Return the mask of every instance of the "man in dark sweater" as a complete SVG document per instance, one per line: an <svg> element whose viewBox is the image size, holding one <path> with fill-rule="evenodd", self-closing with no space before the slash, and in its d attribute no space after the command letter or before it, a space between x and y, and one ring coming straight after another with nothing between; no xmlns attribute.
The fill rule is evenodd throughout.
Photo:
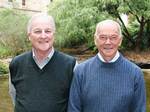
<svg viewBox="0 0 150 112"><path fill-rule="evenodd" d="M32 45L32 50L15 57L11 62L9 67L10 71L10 93L12 97L14 105L14 111L17 112L65 112L67 111L67 107L69 94L69 90L72 78L73 72L74 67L76 63L76 60L72 57L70 56L55 50L53 47L54 39L55 28L55 24L53 18L50 16L44 13L40 13L35 15L29 20L27 31L28 35L28 37Z"/></svg>
<svg viewBox="0 0 150 112"><path fill-rule="evenodd" d="M146 103L145 86L144 81L143 74L140 68L126 59L119 53L118 48L122 41L120 25L116 22L112 20L105 20L97 24L94 40L99 52L96 56L80 64L75 68L73 81L71 87L68 108L68 112L146 112Z"/></svg>

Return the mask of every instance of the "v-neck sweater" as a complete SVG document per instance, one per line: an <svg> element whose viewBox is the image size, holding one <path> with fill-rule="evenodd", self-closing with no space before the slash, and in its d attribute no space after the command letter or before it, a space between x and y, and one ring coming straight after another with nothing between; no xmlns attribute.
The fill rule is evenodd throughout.
<svg viewBox="0 0 150 112"><path fill-rule="evenodd" d="M15 111L16 112L66 112L68 99L69 91L70 86L73 74L73 70L76 62L74 58L61 52L55 51L54 54L49 62L41 69L38 67L34 60L32 56L32 52L28 52L20 55L14 58L10 64L10 72L12 84L13 84L16 90Z"/></svg>

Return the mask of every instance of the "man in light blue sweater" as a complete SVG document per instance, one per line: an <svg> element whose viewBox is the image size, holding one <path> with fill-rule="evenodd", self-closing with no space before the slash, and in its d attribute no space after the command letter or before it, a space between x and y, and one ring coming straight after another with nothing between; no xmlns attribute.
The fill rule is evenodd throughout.
<svg viewBox="0 0 150 112"><path fill-rule="evenodd" d="M80 64L75 68L73 81L71 86L69 102L68 108L68 112L145 112L146 110L146 103L145 86L144 81L143 74L140 68L126 59L119 53L118 48L121 44L122 40L121 30L120 26L116 21L110 20L105 20L97 24L94 41L95 41L95 44L99 51L97 55Z"/></svg>

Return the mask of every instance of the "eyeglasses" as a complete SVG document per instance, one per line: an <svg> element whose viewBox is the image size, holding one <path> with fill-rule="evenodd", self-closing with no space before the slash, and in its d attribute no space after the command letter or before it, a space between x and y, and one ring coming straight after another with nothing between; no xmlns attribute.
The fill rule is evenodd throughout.
<svg viewBox="0 0 150 112"><path fill-rule="evenodd" d="M115 42L118 38L120 36L116 35L109 35L111 36L105 35L100 35L98 36L101 41L107 41L108 39L112 42Z"/></svg>

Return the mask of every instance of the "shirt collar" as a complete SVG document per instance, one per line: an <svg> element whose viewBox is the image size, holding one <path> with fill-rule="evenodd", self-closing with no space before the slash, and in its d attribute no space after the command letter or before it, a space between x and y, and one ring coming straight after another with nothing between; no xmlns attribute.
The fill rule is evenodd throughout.
<svg viewBox="0 0 150 112"><path fill-rule="evenodd" d="M108 62L108 63L112 63L116 61L119 57L120 55L118 51L117 52L113 59ZM106 62L100 53L98 53L98 55L99 59L103 62Z"/></svg>
<svg viewBox="0 0 150 112"><path fill-rule="evenodd" d="M54 48L52 46L52 49L48 55L45 59L46 60L50 60L52 57L54 53ZM32 55L34 60L37 61L37 59L35 55L34 49L32 49Z"/></svg>

